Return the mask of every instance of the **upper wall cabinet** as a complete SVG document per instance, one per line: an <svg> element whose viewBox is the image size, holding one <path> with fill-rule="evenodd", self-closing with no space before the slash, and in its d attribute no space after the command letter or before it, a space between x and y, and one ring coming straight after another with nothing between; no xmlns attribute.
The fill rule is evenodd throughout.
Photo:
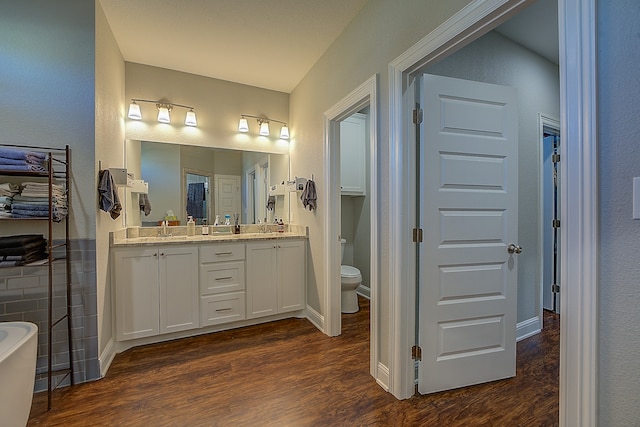
<svg viewBox="0 0 640 427"><path fill-rule="evenodd" d="M351 196L366 196L366 116L357 112L340 123L340 150L341 156L340 160L341 170L341 194Z"/></svg>

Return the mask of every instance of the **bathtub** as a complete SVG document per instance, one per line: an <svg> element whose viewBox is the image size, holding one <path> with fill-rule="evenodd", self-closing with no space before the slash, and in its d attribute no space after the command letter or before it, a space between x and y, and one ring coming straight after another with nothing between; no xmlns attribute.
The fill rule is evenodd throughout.
<svg viewBox="0 0 640 427"><path fill-rule="evenodd" d="M26 322L0 322L0 419L3 427L23 427L27 424L30 412L34 388L37 351L37 325Z"/></svg>

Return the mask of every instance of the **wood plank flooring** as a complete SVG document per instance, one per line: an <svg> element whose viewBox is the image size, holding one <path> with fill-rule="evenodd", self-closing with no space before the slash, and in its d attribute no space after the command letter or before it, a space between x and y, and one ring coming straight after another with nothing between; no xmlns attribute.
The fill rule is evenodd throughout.
<svg viewBox="0 0 640 427"><path fill-rule="evenodd" d="M558 426L559 317L545 312L545 332L518 343L517 376L511 379L399 401L379 387L369 373L369 309L367 300L360 298L361 310L357 314L343 315L343 335L333 338L325 336L306 320L293 319L132 349L117 356L105 378L55 391L52 411L46 411L46 393L36 393L28 426L358 426Z"/></svg>

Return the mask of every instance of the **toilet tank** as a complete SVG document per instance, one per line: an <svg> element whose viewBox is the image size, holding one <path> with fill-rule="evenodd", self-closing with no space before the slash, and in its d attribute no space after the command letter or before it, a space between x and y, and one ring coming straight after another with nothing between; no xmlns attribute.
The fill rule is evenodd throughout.
<svg viewBox="0 0 640 427"><path fill-rule="evenodd" d="M340 240L341 246L341 263L343 260L344 254L344 250L346 243L346 239L342 239Z"/></svg>

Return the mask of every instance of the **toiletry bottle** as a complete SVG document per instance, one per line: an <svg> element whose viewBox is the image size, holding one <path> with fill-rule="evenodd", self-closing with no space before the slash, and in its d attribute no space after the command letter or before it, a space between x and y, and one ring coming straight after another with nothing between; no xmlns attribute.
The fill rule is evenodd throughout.
<svg viewBox="0 0 640 427"><path fill-rule="evenodd" d="M195 234L195 221L194 221L192 216L190 216L188 217L187 226L187 236L194 236Z"/></svg>
<svg viewBox="0 0 640 427"><path fill-rule="evenodd" d="M277 232L283 233L284 231L284 223L281 217L278 222L277 228Z"/></svg>
<svg viewBox="0 0 640 427"><path fill-rule="evenodd" d="M220 222L219 215L216 215L215 220L213 225L215 226L219 226L220 224Z"/></svg>
<svg viewBox="0 0 640 427"><path fill-rule="evenodd" d="M203 219L202 222L202 227L201 229L202 235L208 235L209 233L209 227L206 219Z"/></svg>
<svg viewBox="0 0 640 427"><path fill-rule="evenodd" d="M239 216L238 214L234 214L234 234L240 234L240 227L239 220Z"/></svg>
<svg viewBox="0 0 640 427"><path fill-rule="evenodd" d="M227 214L225 216L225 224L223 225L230 225L230 216L231 215Z"/></svg>

